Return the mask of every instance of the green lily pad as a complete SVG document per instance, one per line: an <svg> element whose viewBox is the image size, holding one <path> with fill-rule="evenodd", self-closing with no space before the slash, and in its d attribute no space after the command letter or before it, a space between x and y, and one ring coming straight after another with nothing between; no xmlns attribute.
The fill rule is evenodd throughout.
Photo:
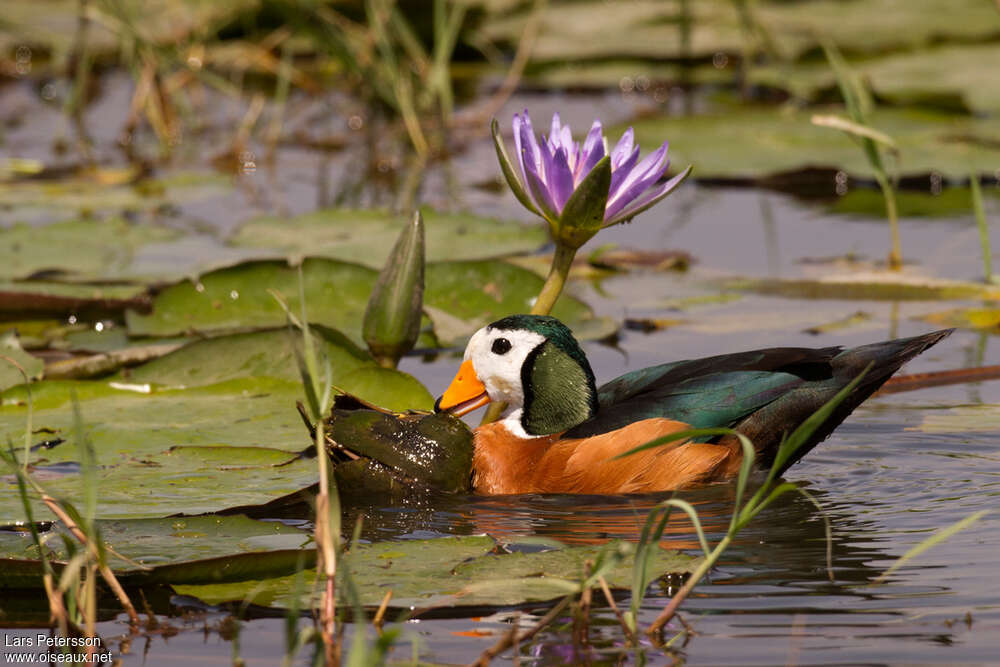
<svg viewBox="0 0 1000 667"><path fill-rule="evenodd" d="M0 281L0 314L5 313L19 317L61 317L78 316L83 319L97 319L121 314L126 308L147 309L150 301L144 287L131 285L89 285L31 281L17 282Z"/></svg>
<svg viewBox="0 0 1000 667"><path fill-rule="evenodd" d="M455 344L462 342L475 330L508 314L529 312L544 282L532 271L504 262L457 261L428 264L425 275L426 287L424 298L425 307L442 342ZM616 330L617 325L608 319L595 317L588 305L564 292L553 309L552 315L560 319L570 327L578 338L589 339L606 337ZM458 335L447 336L443 326L438 332L439 312L461 321L467 334L456 331L453 323L447 330Z"/></svg>
<svg viewBox="0 0 1000 667"><path fill-rule="evenodd" d="M300 377L292 346L293 335L298 343L302 333L281 329L236 334L191 342L174 352L138 367L121 371L113 380L134 383L153 383L173 388L198 387L238 378L268 377L297 382ZM347 375L364 366L376 366L370 356L339 332L323 327L313 326L313 332L322 345L322 352L330 363L332 383L337 384ZM369 392L360 396L369 398L373 394Z"/></svg>
<svg viewBox="0 0 1000 667"><path fill-rule="evenodd" d="M280 292L285 297L292 312L300 312L298 270L283 261L254 261L214 271L201 276L196 282L186 281L166 288L155 297L152 314L144 315L130 310L125 317L130 334L136 336L169 336L195 332L224 332L279 327L285 324L286 314L268 290ZM302 263L302 276L310 320L344 332L359 343L362 317L376 274L374 270L351 263L310 257Z"/></svg>
<svg viewBox="0 0 1000 667"><path fill-rule="evenodd" d="M932 313L921 316L920 319L936 325L1000 333L1000 309L993 307L980 307L978 308L961 308Z"/></svg>
<svg viewBox="0 0 1000 667"><path fill-rule="evenodd" d="M33 427L49 434L36 440L73 439L71 400L76 394L88 433L99 461L100 517L115 518L212 511L231 506L260 504L309 486L316 478L315 463L297 458L310 442L294 404L303 396L290 337L285 329L233 335L197 341L136 368L123 370L106 381L44 381L32 384ZM434 398L416 379L402 372L378 367L371 358L339 333L316 326L316 338L330 363L332 383L366 400L394 409L432 408ZM51 493L71 497L80 495L79 452L69 442L32 453L31 462ZM24 387L14 388L1 395L0 440L22 442L26 420L28 396ZM0 522L23 518L13 478L3 476L0 480Z"/></svg>
<svg viewBox="0 0 1000 667"><path fill-rule="evenodd" d="M245 222L229 240L234 245L264 248L288 254L319 256L359 263L380 270L407 217L380 210L325 209L292 218L261 218ZM447 259L485 259L533 251L546 243L547 235L541 224L530 225L457 213L440 213L425 208L422 212L425 224L426 244L426 259L431 262Z"/></svg>
<svg viewBox="0 0 1000 667"><path fill-rule="evenodd" d="M179 233L166 227L149 224L133 224L118 218L105 220L74 220L39 226L20 224L2 230L4 242L0 247L0 278L12 279L23 278L37 274L54 274L74 279L103 278L117 278L127 274L138 248L144 245L174 239Z"/></svg>
<svg viewBox="0 0 1000 667"><path fill-rule="evenodd" d="M813 115L825 111L762 107L735 107L723 113L679 117L651 116L634 122L636 141L644 146L656 146L669 138L672 165L694 164L698 178L721 178L757 181L808 168L823 167L842 170L855 177L872 178L872 171L860 147L842 132L813 125L810 120ZM899 146L898 172L904 176L936 172L947 178L968 178L970 170L991 176L1000 160L1000 121L924 110L882 108L873 112L870 126L891 136ZM608 130L613 137L625 128ZM886 161L891 169L894 161L890 158ZM830 191L835 189L831 174Z"/></svg>
<svg viewBox="0 0 1000 667"><path fill-rule="evenodd" d="M862 60L853 60L850 64L880 98L896 104L924 104L980 113L1000 112L1000 94L993 65L1000 57L1000 43L979 44L949 44ZM754 68L750 69L750 80L754 83L785 89L802 99L812 99L835 90L837 85L833 71L825 61Z"/></svg>
<svg viewBox="0 0 1000 667"><path fill-rule="evenodd" d="M537 40L531 52L532 67L553 63L599 61L626 57L654 60L710 57L717 53L742 54L747 40L738 10L728 0L701 0L687 4L690 20L688 50L682 44L680 4L650 0L614 3L592 0L581 2L552 2L543 10ZM955 0L944 13L934 0L901 1L897 0L813 0L803 3L774 0L762 0L753 4L754 14L784 57L794 59L819 48L820 35L832 40L848 53L880 53L899 49L910 50L948 39L969 41L989 39L996 34L997 18L994 6L974 0ZM502 4L480 30L492 40L516 45L533 10L532 5Z"/></svg>
<svg viewBox="0 0 1000 667"><path fill-rule="evenodd" d="M293 404L301 397L298 384L264 378L232 381L198 389L153 391L146 385L131 385L135 390L116 388L109 383L74 381L45 381L32 385L33 427L47 430L38 440L66 439L62 445L33 452L30 460L35 474L53 495L72 499L81 495L81 478L78 472L79 453L73 442L71 395L76 391L88 436L93 443L99 466L97 477L99 488L97 514L103 518L155 517L173 513L204 513L231 506L258 504L303 488L316 481L316 464L296 457L309 443ZM0 440L23 442L27 395L19 386L2 394ZM0 523L23 520L23 511L12 476L0 476ZM228 447L225 463L198 454L200 447ZM278 454L260 460L260 448L278 450ZM36 517L48 513L36 502Z"/></svg>
<svg viewBox="0 0 1000 667"><path fill-rule="evenodd" d="M970 216L972 211L972 201L970 189L966 187L951 187L943 189L939 194L902 190L896 193L897 210L900 218L925 218L932 219L966 217ZM851 188L843 196L839 197L827 207L830 213L871 218L885 218L885 200L880 190L865 188ZM983 194L988 197L998 197L993 188L986 188Z"/></svg>
<svg viewBox="0 0 1000 667"><path fill-rule="evenodd" d="M107 6L96 6L90 11L98 13L100 19L91 21L88 31L87 48L92 57L110 56L122 47L122 37L111 27L124 18L128 23L129 29L137 32L143 42L176 44L176 40L191 33L209 35L226 21L256 4L249 0L229 3L204 2L200 0L155 0L151 2L129 0ZM48 0L45 12L39 12L30 0L5 0L3 22L0 26L0 49L11 52L19 46L27 45L41 50L32 60L37 63L44 62L43 54L52 53L54 62L59 62L58 55L68 52L78 34L77 17L80 5L74 0ZM114 10L114 15L104 17L104 12ZM123 13L122 19L117 18L118 11Z"/></svg>
<svg viewBox="0 0 1000 667"><path fill-rule="evenodd" d="M285 313L267 290L282 292L293 312L299 311L298 270L281 261L255 261L207 273L195 283L188 281L168 287L155 296L152 313L145 315L130 311L125 315L129 331L132 336L172 336L190 332L215 333L277 327L285 323ZM531 272L503 261L430 262L426 268L424 302L433 322L435 309L463 322L470 331L508 314L528 311L544 280ZM364 310L376 276L374 269L345 262L321 258L308 258L302 264L303 284L310 320L343 331L352 340L360 343ZM567 294L559 300L553 314L576 330L585 331L587 323L602 323L585 304ZM453 343L460 339L438 335L443 343ZM456 333L455 327L445 327L448 333Z"/></svg>
<svg viewBox="0 0 1000 667"><path fill-rule="evenodd" d="M362 604L369 607L378 606L387 591L394 591L390 606L395 608L462 607L500 607L533 602L545 602L580 591L585 561L594 561L601 552L619 552L622 560L604 577L611 588L629 588L632 577L632 544L613 542L599 547L581 546L534 553L493 553L497 545L491 537L479 536L384 542L353 547L342 562L359 592ZM205 586L175 586L179 593L192 595L210 603L245 600L275 608L287 608L292 602L294 576L269 580ZM698 566L699 559L676 551L659 550L650 569L662 573L688 573ZM316 606L317 600L306 593L302 607ZM341 596L345 588L343 581L336 587ZM305 580L310 582L314 572L308 572Z"/></svg>
<svg viewBox="0 0 1000 667"><path fill-rule="evenodd" d="M134 565L111 556L108 561L118 577L127 585L154 583L209 583L286 575L315 564L315 550L301 548L311 542L311 534L276 521L260 521L241 516L204 515L189 517L122 520L97 520L95 524L105 544L138 565ZM0 587L25 588L41 587L40 567L33 575L24 568L8 568L3 565L14 561L20 564L38 559L38 551L29 532L8 531L0 531ZM68 560L63 536L75 541L62 524L56 523L41 535L47 558L59 566Z"/></svg>
<svg viewBox="0 0 1000 667"><path fill-rule="evenodd" d="M40 377L44 364L42 360L24 351L16 333L11 331L0 335L0 390Z"/></svg>
<svg viewBox="0 0 1000 667"><path fill-rule="evenodd" d="M293 336L298 339L301 334L283 329L229 335L192 342L173 352L135 368L123 369L109 380L124 383L157 385L178 389L203 386L240 379L273 378L299 383L301 378L293 347ZM330 381L335 388L390 410L432 409L434 398L420 382L405 372L379 367L369 355L339 332L320 326L313 325L314 340L319 344L321 357L327 360L331 372Z"/></svg>
<svg viewBox="0 0 1000 667"><path fill-rule="evenodd" d="M160 179L146 179L135 183L115 184L102 184L99 178L82 177L59 180L43 180L0 182L0 200L16 214L0 213L0 220L13 220L54 221L81 214L87 217L100 213L119 213L123 211L152 211L163 206L193 201L224 193L231 187L229 179L219 174L209 172L201 173L179 172Z"/></svg>

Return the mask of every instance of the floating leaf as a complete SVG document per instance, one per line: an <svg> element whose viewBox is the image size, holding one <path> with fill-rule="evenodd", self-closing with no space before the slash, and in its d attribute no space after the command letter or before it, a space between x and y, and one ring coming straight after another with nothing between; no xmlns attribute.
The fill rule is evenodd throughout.
<svg viewBox="0 0 1000 667"><path fill-rule="evenodd" d="M45 282L12 282L0 281L0 314L5 313L21 317L66 317L73 315L85 319L98 319L121 314L127 308L146 310L150 302L144 287L127 285L83 285Z"/></svg>
<svg viewBox="0 0 1000 667"><path fill-rule="evenodd" d="M701 0L688 4L691 20L690 38L686 51L682 38L678 5L651 0L617 3L590 1L550 4L542 11L539 35L531 53L531 70L567 63L586 63L628 58L655 62L683 58L710 58L718 53L743 54L747 38L739 13L728 0ZM913 0L909 2L875 1L851 4L849 10L839 0L813 0L803 3L761 0L754 5L756 18L763 24L786 58L793 59L819 48L819 35L834 40L846 53L882 53L897 49L909 51L951 38L967 42L990 39L995 33L996 11L990 4L972 0L955 0L944 13L934 0ZM509 5L501 2L493 17L480 28L491 40L516 45L533 10L531 5L513 3L514 11L504 10Z"/></svg>
<svg viewBox="0 0 1000 667"><path fill-rule="evenodd" d="M81 212L89 216L102 212L119 213L123 211L151 211L166 205L176 205L188 201L194 201L226 192L230 186L230 179L215 173L201 173L179 172L165 178L141 180L133 184L109 184L91 174L63 180L44 180L0 182L0 200L17 212L15 220L50 221L61 220ZM0 220L8 219L10 214L2 214Z"/></svg>
<svg viewBox="0 0 1000 667"><path fill-rule="evenodd" d="M39 378L45 363L41 359L24 351L15 332L11 331L0 335L0 390Z"/></svg>
<svg viewBox="0 0 1000 667"><path fill-rule="evenodd" d="M970 210L970 192L968 188L951 187L942 189L938 194L901 190L896 193L898 213L901 218L913 217L930 219L968 217ZM849 215L880 218L885 215L885 199L879 190L866 188L850 188L846 193L829 204L827 208L831 213ZM991 187L983 194L996 196Z"/></svg>
<svg viewBox="0 0 1000 667"><path fill-rule="evenodd" d="M544 282L536 273L504 262L441 262L427 265L425 305L444 312L469 324L473 331L508 314L529 312ZM574 297L563 294L556 303L551 314L566 323L579 338L589 339L605 337L614 333L617 325L608 319L595 317L589 307ZM460 343L463 339L442 339L444 343ZM433 322L435 311L428 309Z"/></svg>
<svg viewBox="0 0 1000 667"><path fill-rule="evenodd" d="M87 432L97 452L99 493L96 515L106 518L150 517L179 512L202 513L236 505L258 504L303 488L315 482L315 464L296 459L296 452L303 449L302 425L293 405L299 397L299 386L284 381L261 379L236 381L205 388L142 393L150 388L143 385L119 385L121 390L101 382L43 381L32 386L34 428L46 429L45 441L65 437L72 432L71 394L77 393ZM31 470L54 495L74 498L81 492L76 448L64 444L32 453ZM17 388L4 392L0 423L0 441L14 441L23 436L26 414L26 394ZM14 480L9 475L0 477L0 524L24 519ZM227 447L229 455L225 465L197 456L198 447ZM280 461L261 462L257 457L261 447L280 450ZM247 465L236 471L231 467L245 461ZM47 511L37 505L36 517Z"/></svg>
<svg viewBox="0 0 1000 667"><path fill-rule="evenodd" d="M942 326L991 331L995 333L1000 333L1000 308L980 307L978 308L964 308L952 309L923 315L919 319Z"/></svg>
<svg viewBox="0 0 1000 667"><path fill-rule="evenodd" d="M144 568L111 558L109 564L127 586L158 582L169 583L205 583L287 575L300 568L313 566L316 551L301 548L312 540L308 533L275 521L260 521L241 516L206 516L123 520L96 520L95 525L106 545ZM24 567L8 568L12 560L22 565L39 557L29 532L0 531L0 588L40 588L42 583L39 573L26 573ZM64 541L57 537L70 535L62 524L56 523L42 535L48 558L58 564L64 564L68 559Z"/></svg>
<svg viewBox="0 0 1000 667"><path fill-rule="evenodd" d="M298 311L298 271L282 261L254 261L204 274L196 283L187 281L165 288L154 298L152 314L144 315L129 310L126 317L129 333L134 336L171 336L191 332L217 333L275 327L284 325L285 313L266 290L272 289L283 293L293 313ZM424 304L457 318L481 326L509 314L528 311L544 281L530 271L499 261L432 262L426 266ZM308 258L301 264L305 296L312 321L341 331L360 344L363 315L376 275L374 270L355 264L320 258ZM594 316L585 304L569 296L562 296L554 313L574 329L586 330L586 325L601 323L600 329L613 331L613 325Z"/></svg>
<svg viewBox="0 0 1000 667"><path fill-rule="evenodd" d="M290 333L286 327L281 329L231 335L193 341L175 352L135 368L122 371L112 380L130 383L151 383L173 388L197 387L240 378L268 377L297 382L299 377L294 358ZM332 380L335 384L354 371L365 366L374 366L374 362L366 352L338 332L324 327L314 326L313 331L317 340L321 342L322 352L330 362ZM359 396L375 400L371 393L363 393Z"/></svg>
<svg viewBox="0 0 1000 667"><path fill-rule="evenodd" d="M107 220L76 220L43 225L15 225L2 231L4 242L0 247L0 278L23 278L38 274L53 275L75 279L121 277L129 273L137 250L144 245L172 240L179 236L178 232L162 226L147 224L133 224L121 219L115 218Z"/></svg>
<svg viewBox="0 0 1000 667"><path fill-rule="evenodd" d="M879 57L852 60L850 64L880 98L897 105L923 105L952 110L991 113L1000 110L1000 96L992 66L1000 56L1000 46L995 41L975 44L943 44L901 53L888 53ZM753 83L787 90L798 97L810 100L819 98L836 85L831 71L824 63L802 62L771 66L755 67L749 70L749 78Z"/></svg>
<svg viewBox="0 0 1000 667"><path fill-rule="evenodd" d="M621 549L629 553L631 545L615 542L599 547L581 546L534 553L492 553L497 545L491 537L454 537L381 543L353 546L343 562L359 591L362 605L376 607L389 589L394 592L390 604L394 608L423 607L500 607L532 602L545 602L580 590L586 560L594 560L603 551ZM209 586L183 586L175 588L179 593L192 595L210 603L245 600L277 608L286 608L291 604L292 576L271 580ZM658 550L650 569L659 573L690 573L700 559L674 551ZM627 589L631 581L631 554L604 576L611 588ZM305 599L303 607L315 606L317 599ZM315 574L309 571L307 581Z"/></svg>
<svg viewBox="0 0 1000 667"><path fill-rule="evenodd" d="M664 136L671 138L670 151L672 164L696 163L698 178L721 178L757 181L818 167L844 171L855 177L872 178L873 172L863 153L847 135L813 125L810 120L815 111L788 108L752 107L740 106L718 113L687 116L649 116L634 122L636 143L661 141ZM901 175L922 175L935 172L946 178L967 179L970 169L981 174L992 174L1000 158L1000 122L991 118L980 118L911 109L880 108L872 112L869 123L892 137L899 148L899 171ZM831 194L835 185L832 172L829 178Z"/></svg>
<svg viewBox="0 0 1000 667"><path fill-rule="evenodd" d="M286 254L320 256L354 262L378 269L383 266L407 217L380 210L324 209L292 218L259 218L244 223L230 240L232 244L241 247L264 248ZM421 210L425 223L427 261L453 259L484 259L534 251L546 243L547 237L543 226L479 217L464 213L439 213L426 208Z"/></svg>

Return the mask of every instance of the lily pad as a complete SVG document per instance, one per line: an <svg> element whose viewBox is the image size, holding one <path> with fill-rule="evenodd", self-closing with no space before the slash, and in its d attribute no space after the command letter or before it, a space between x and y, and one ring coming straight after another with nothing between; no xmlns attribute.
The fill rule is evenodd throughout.
<svg viewBox="0 0 1000 667"><path fill-rule="evenodd" d="M529 311L544 282L540 277L528 270L503 262L487 262L457 261L428 264L425 275L426 287L424 299L425 305L459 319L471 326L473 331L508 314ZM603 318L596 318L585 303L565 293L553 308L552 315L562 320L581 338L593 338L596 330L603 337L613 333L615 326ZM448 339L439 334L442 342L459 343L465 338ZM435 322L434 310L428 310Z"/></svg>
<svg viewBox="0 0 1000 667"><path fill-rule="evenodd" d="M932 219L968 217L972 214L972 201L970 189L966 187L949 187L936 194L903 190L896 193L897 210L900 218L925 218ZM835 214L872 218L885 218L885 200L880 190L867 188L851 188L843 196L839 197L828 206L828 210ZM996 199L997 195L994 188L986 188L983 195Z"/></svg>
<svg viewBox="0 0 1000 667"><path fill-rule="evenodd" d="M267 290L275 290L284 294L293 312L299 312L298 270L281 261L254 261L205 274L195 283L188 281L168 287L155 296L152 313L144 315L129 310L126 320L130 334L136 336L169 336L192 332L217 333L277 327L285 323L285 313ZM500 261L430 262L426 268L424 301L433 322L435 309L463 322L470 331L508 314L528 311L544 280L529 271ZM360 343L363 313L377 274L373 269L351 263L321 258L308 258L302 264L303 284L310 320L343 331L352 340ZM573 328L584 331L588 323L601 322L586 305L570 296L563 296L553 313ZM443 343L457 342L457 338L438 334ZM449 333L456 332L455 327L446 327Z"/></svg>
<svg viewBox="0 0 1000 667"><path fill-rule="evenodd" d="M154 299L153 312L147 316L129 310L126 320L130 334L136 336L168 336L196 332L212 332L217 333L279 327L285 324L286 314L268 291L273 290L283 294L293 312L300 311L298 270L283 261L254 261L210 272L200 277L197 282L187 281L165 288ZM303 284L310 320L343 331L359 342L362 317L376 274L372 269L348 262L311 258L302 263Z"/></svg>
<svg viewBox="0 0 1000 667"><path fill-rule="evenodd" d="M920 319L936 325L1000 333L1000 308L980 307L978 308L961 308L932 313L921 316Z"/></svg>
<svg viewBox="0 0 1000 667"><path fill-rule="evenodd" d="M204 386L241 379L270 378L285 380L297 384L301 381L293 346L298 344L299 333L290 333L286 327L276 330L236 334L191 342L178 350L135 368L124 369L109 379L114 382L165 387L176 389ZM380 367L369 355L339 332L313 324L314 339L320 347L320 354L329 364L331 384L337 389L390 410L432 409L434 398L420 382L405 372Z"/></svg>
<svg viewBox="0 0 1000 667"><path fill-rule="evenodd" d="M239 378L268 377L297 382L300 377L293 350L293 336L299 340L302 334L283 328L274 330L236 334L191 342L175 352L132 369L123 370L112 380L134 383L151 383L173 388L197 387ZM376 366L370 356L339 332L323 327L314 326L313 330L332 371L331 381L336 385L347 375L364 366ZM366 398L372 397L372 393L358 394Z"/></svg>
<svg viewBox="0 0 1000 667"><path fill-rule="evenodd" d="M73 220L37 226L21 224L2 230L4 242L0 247L0 278L15 279L37 275L56 276L74 279L117 278L127 275L137 249L143 245L170 240L178 237L178 232L165 227L151 224L134 224L119 218L104 220Z"/></svg>
<svg viewBox="0 0 1000 667"><path fill-rule="evenodd" d="M193 31L211 33L211 25L219 26L225 21L254 4L249 0L222 4L195 0L155 0L151 2L130 0L110 6L123 14L122 18L102 16L106 7L96 6L89 11L99 13L99 20L92 20L88 31L87 44L89 52L95 57L108 56L122 46L122 37L110 27L122 20L127 21L130 30L136 30L144 42L175 44ZM23 45L40 48L42 53L65 54L70 48L78 33L77 18L79 6L75 0L48 0L45 13L37 11L38 7L29 0L5 0L3 23L0 27L0 49L7 51Z"/></svg>
<svg viewBox="0 0 1000 667"><path fill-rule="evenodd" d="M0 200L13 215L0 208L0 221L22 221L45 222L61 220L74 215L94 216L99 213L120 213L124 211L153 211L165 205L175 206L181 203L193 201L224 193L231 187L228 179L218 174L209 172L201 173L179 172L165 178L140 180L134 183L106 183L94 174L60 180L41 180L0 182Z"/></svg>
<svg viewBox="0 0 1000 667"><path fill-rule="evenodd" d="M946 44L910 52L888 54L881 57L851 61L851 67L864 79L878 97L898 105L923 104L981 113L1000 112L1000 95L994 65L1000 58L1000 43ZM754 83L785 89L803 99L813 99L837 88L834 72L825 61L754 68L750 69L750 80Z"/></svg>
<svg viewBox="0 0 1000 667"><path fill-rule="evenodd" d="M425 608L500 607L533 602L546 602L581 590L585 560L593 561L603 552L620 554L621 562L604 577L610 587L620 589L631 586L633 545L622 542L612 542L600 547L581 546L534 553L494 553L498 546L491 537L479 536L384 542L353 547L343 562L359 592L362 604L368 607L378 606L387 591L394 591L390 604L394 608ZM179 593L192 595L210 603L244 600L276 608L288 608L294 589L293 576L264 581L204 586L175 586ZM680 574L690 572L698 565L699 559L676 551L659 550L655 556L651 571ZM302 607L315 606L318 601L307 594ZM341 595L345 588L341 582L336 588ZM314 572L308 572L305 580L310 582Z"/></svg>
<svg viewBox="0 0 1000 667"><path fill-rule="evenodd" d="M728 0L700 0L689 4L689 43L686 51L682 40L680 4L644 0L616 4L593 0L582 2L552 2L542 11L538 37L531 54L532 67L553 63L597 61L627 57L655 60L710 57L717 53L741 54L747 41L739 11ZM819 48L820 35L832 40L848 53L878 53L902 49L909 50L951 38L968 41L988 39L996 34L997 19L994 7L976 0L955 0L944 13L934 0L849 0L812 0L808 3L762 0L752 5L756 18L771 37L784 57L794 59ZM480 29L490 39L516 45L532 12L532 5L516 4L514 12L502 7Z"/></svg>
<svg viewBox="0 0 1000 667"><path fill-rule="evenodd" d="M320 210L293 218L260 218L244 223L230 240L233 245L263 248L287 254L319 256L359 263L380 270L407 217L381 210L334 209ZM422 209L426 238L426 259L431 262L448 259L484 259L534 251L546 243L548 237L542 226L480 217L462 213L439 213L429 209Z"/></svg>
<svg viewBox="0 0 1000 667"><path fill-rule="evenodd" d="M640 145L654 146L669 138L672 165L696 164L696 177L760 181L809 168L826 168L845 171L851 176L870 179L874 176L861 148L844 133L813 125L810 119L818 110L745 106L732 108L724 112L682 117L651 116L634 122L635 139ZM899 147L898 173L903 176L920 175L936 172L945 178L966 179L971 171L992 176L1000 159L1000 121L917 109L881 109L872 112L870 126L891 136ZM625 128L608 130L613 137ZM830 174L830 192L836 184Z"/></svg>
<svg viewBox="0 0 1000 667"><path fill-rule="evenodd" d="M44 364L42 360L24 351L15 332L8 332L0 335L0 390L40 377Z"/></svg>
<svg viewBox="0 0 1000 667"><path fill-rule="evenodd" d="M121 314L126 308L147 310L150 302L145 287L129 285L89 285L31 281L17 282L0 281L0 314L6 313L20 317L59 317L78 316L84 319L97 319Z"/></svg>
<svg viewBox="0 0 1000 667"><path fill-rule="evenodd" d="M105 544L137 565L111 557L109 564L124 583L134 585L150 583L207 583L286 575L315 564L315 550L301 548L311 542L311 534L276 521L260 521L241 516L204 515L188 517L123 520L99 520L95 522ZM23 567L7 568L4 563L37 561L39 554L28 531L0 530L0 588L41 588L40 567L32 576ZM63 538L74 540L62 524L56 523L40 534L48 559L56 564L64 564L69 558Z"/></svg>
<svg viewBox="0 0 1000 667"><path fill-rule="evenodd" d="M293 405L301 396L298 384L264 378L233 381L198 389L154 391L146 385L116 385L79 381L45 381L32 385L34 429L46 429L46 441L61 438L69 442L31 453L31 469L53 495L71 498L80 496L79 453L73 443L71 395L76 392L89 439L93 442L98 462L98 516L109 518L155 517L173 513L203 513L231 506L258 504L303 488L316 481L315 463L298 459L297 453L305 447L301 422ZM20 386L3 393L0 440L22 442L26 417L26 392ZM0 477L0 524L24 519L14 480L8 475ZM202 447L227 447L224 463L198 454ZM272 450L273 456L260 460L261 448ZM36 516L45 516L46 510L36 503Z"/></svg>

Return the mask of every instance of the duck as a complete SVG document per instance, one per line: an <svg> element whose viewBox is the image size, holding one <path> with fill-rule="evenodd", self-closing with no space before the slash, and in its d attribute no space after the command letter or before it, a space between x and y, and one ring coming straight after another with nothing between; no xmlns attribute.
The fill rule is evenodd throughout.
<svg viewBox="0 0 1000 667"><path fill-rule="evenodd" d="M688 438L623 456L629 451L654 439L695 428L727 427L748 437L756 449L755 465L769 470L782 439L863 372L862 379L778 472L779 476L829 434L906 362L952 333L952 329L849 348L777 347L667 363L632 371L597 387L592 366L569 328L553 316L518 314L502 318L476 331L469 341L456 376L435 404L435 411L461 416L494 401L508 404L502 419L476 427L473 437L473 487L477 494L623 494L681 490L734 479L738 474L744 453L737 436L730 434L707 439Z"/></svg>

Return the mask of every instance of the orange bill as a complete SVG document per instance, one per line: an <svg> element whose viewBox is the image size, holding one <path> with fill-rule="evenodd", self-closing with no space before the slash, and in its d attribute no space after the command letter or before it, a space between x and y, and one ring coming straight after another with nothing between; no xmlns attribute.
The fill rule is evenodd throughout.
<svg viewBox="0 0 1000 667"><path fill-rule="evenodd" d="M435 405L436 411L446 411L457 416L463 415L488 403L490 399L483 384L476 374L470 359L462 363L455 378Z"/></svg>

